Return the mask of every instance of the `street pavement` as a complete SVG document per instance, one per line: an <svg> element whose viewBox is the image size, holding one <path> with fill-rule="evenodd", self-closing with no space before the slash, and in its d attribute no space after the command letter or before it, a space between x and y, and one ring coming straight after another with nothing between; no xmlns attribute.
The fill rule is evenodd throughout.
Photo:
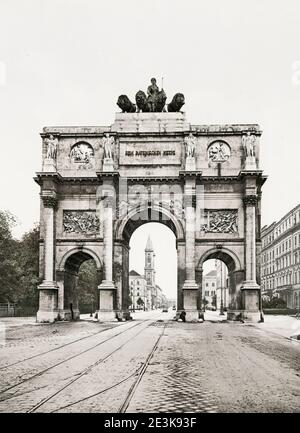
<svg viewBox="0 0 300 433"><path fill-rule="evenodd" d="M173 322L174 311L163 313L158 311L133 313L134 320L126 322L98 323L87 315L79 322L62 322L49 325L20 320L8 319L1 321L1 326L5 328L5 344L0 345L0 412L190 412L300 412L300 342L279 333L275 329L294 326L296 318L280 326L279 319L270 318L260 324L232 323L216 312L206 312L204 323Z"/></svg>

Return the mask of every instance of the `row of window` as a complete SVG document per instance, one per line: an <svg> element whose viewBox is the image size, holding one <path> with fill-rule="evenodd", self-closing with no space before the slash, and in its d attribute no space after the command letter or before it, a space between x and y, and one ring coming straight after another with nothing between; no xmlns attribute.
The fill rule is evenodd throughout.
<svg viewBox="0 0 300 433"><path fill-rule="evenodd" d="M262 262L264 263L277 257L291 250L292 248L292 236L288 239L283 241L275 248L262 254ZM293 244L294 248L297 248L300 244L300 233L296 233L293 237Z"/></svg>
<svg viewBox="0 0 300 433"><path fill-rule="evenodd" d="M294 274L290 273L285 275L272 278L265 280L262 281L262 288L265 290L271 289L275 289L278 287L291 284L299 284L300 282L300 270L295 272L294 273Z"/></svg>
<svg viewBox="0 0 300 433"><path fill-rule="evenodd" d="M266 238L263 239L263 247L264 247L270 244L287 230L294 226L296 224L300 222L300 210L297 210L297 211L284 220L274 231L274 232L269 234Z"/></svg>
<svg viewBox="0 0 300 433"><path fill-rule="evenodd" d="M300 262L300 252L295 252L293 255L289 254L281 258L276 260L275 263L262 267L262 276L274 273L276 271L278 271L286 268L290 266L299 264Z"/></svg>
<svg viewBox="0 0 300 433"><path fill-rule="evenodd" d="M210 291L205 291L205 296L214 296L215 295L215 291L212 291L208 292Z"/></svg>

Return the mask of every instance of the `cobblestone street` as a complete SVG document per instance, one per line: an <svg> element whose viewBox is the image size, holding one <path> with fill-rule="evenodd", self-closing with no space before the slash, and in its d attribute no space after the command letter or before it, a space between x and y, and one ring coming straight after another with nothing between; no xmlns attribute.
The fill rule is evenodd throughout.
<svg viewBox="0 0 300 433"><path fill-rule="evenodd" d="M0 412L211 412L300 412L300 343L264 330L262 323L258 326L221 321L215 316L207 315L205 323L185 323L172 321L173 312L165 313L156 311L147 313L137 313L133 321L119 323L101 324L89 320L42 325L31 322L2 322L6 327L6 344L0 347L0 363Z"/></svg>

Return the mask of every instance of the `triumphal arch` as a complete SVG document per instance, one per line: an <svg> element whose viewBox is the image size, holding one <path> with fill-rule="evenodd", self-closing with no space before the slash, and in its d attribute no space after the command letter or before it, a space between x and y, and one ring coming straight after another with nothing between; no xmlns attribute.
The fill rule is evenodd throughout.
<svg viewBox="0 0 300 433"><path fill-rule="evenodd" d="M129 275L129 242L132 234L140 225L154 221L168 226L176 236L177 259L177 299L178 313L185 309L187 321L197 321L201 312L202 276L203 262L214 257L221 260L228 266L230 303L228 319L261 320L260 271L259 261L260 253L261 188L266 178L260 168L259 149L261 130L257 124L195 125L188 123L184 112L180 111L184 103L184 95L178 92L168 105L165 94L153 78L146 93L138 91L134 105L126 95L120 95L117 104L121 109L110 126L68 127L45 127L41 133L43 164L35 179L41 190L40 276L38 322L48 322L79 317L76 283L79 267L86 260L92 258L96 264L98 279L98 319L102 321L129 318L128 305Z"/></svg>

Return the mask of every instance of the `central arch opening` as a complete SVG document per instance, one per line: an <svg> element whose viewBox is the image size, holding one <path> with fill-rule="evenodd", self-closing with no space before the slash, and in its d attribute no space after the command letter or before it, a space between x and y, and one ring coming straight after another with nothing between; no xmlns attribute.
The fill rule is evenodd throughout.
<svg viewBox="0 0 300 433"><path fill-rule="evenodd" d="M228 268L224 261L217 259L208 259L203 263L202 296L202 305L203 311L210 311L218 313L220 315L226 315L228 310L230 301L229 292L229 277Z"/></svg>
<svg viewBox="0 0 300 433"><path fill-rule="evenodd" d="M172 229L166 225L158 222L149 222L138 226L132 233L129 242L130 249L129 254L128 304L130 312L138 312L155 310L160 309L169 311L176 310L177 304L177 262L176 239L175 235Z"/></svg>

